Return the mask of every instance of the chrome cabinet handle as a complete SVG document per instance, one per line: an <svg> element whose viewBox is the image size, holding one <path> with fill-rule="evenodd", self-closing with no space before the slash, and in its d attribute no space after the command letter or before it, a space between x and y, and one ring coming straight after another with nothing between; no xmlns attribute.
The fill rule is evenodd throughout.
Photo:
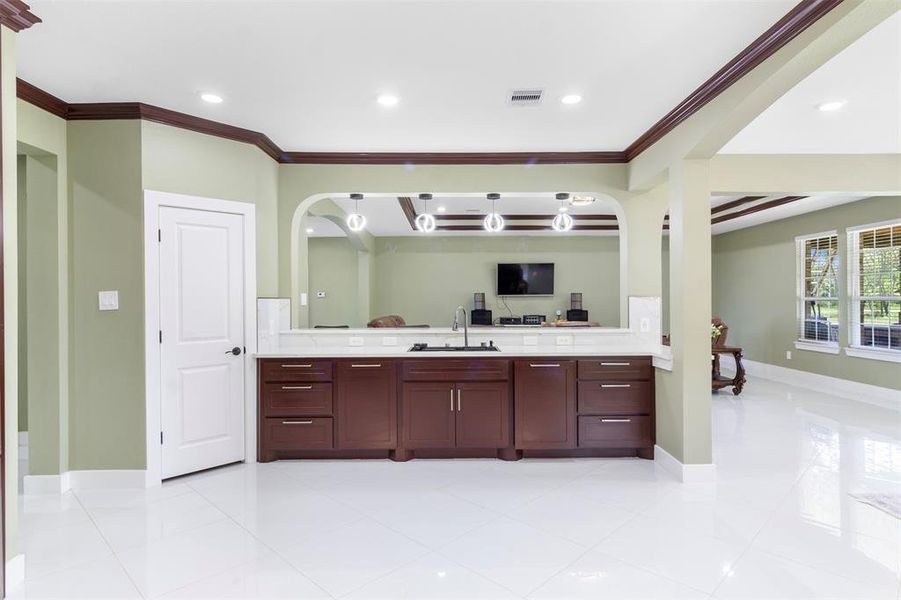
<svg viewBox="0 0 901 600"><path fill-rule="evenodd" d="M630 388L632 384L601 384L600 388Z"/></svg>
<svg viewBox="0 0 901 600"><path fill-rule="evenodd" d="M303 420L301 421L282 421L283 426L284 425L309 425L313 423L313 421L311 420Z"/></svg>
<svg viewBox="0 0 901 600"><path fill-rule="evenodd" d="M454 410L454 388L450 389L450 411L453 412Z"/></svg>
<svg viewBox="0 0 901 600"><path fill-rule="evenodd" d="M539 363L539 364L530 363L530 367L535 368L555 368L560 367L560 363L551 363L543 364Z"/></svg>
<svg viewBox="0 0 901 600"><path fill-rule="evenodd" d="M382 366L381 364L352 364L351 367L354 368L378 368Z"/></svg>
<svg viewBox="0 0 901 600"><path fill-rule="evenodd" d="M614 419L602 418L599 420L603 423L627 423L631 422L631 419Z"/></svg>
<svg viewBox="0 0 901 600"><path fill-rule="evenodd" d="M461 410L461 391L458 387L457 392L457 411L460 412Z"/></svg>
<svg viewBox="0 0 901 600"><path fill-rule="evenodd" d="M311 368L313 364L283 364L282 363L281 368Z"/></svg>
<svg viewBox="0 0 901 600"><path fill-rule="evenodd" d="M600 365L603 366L630 366L630 362L601 362Z"/></svg>
<svg viewBox="0 0 901 600"><path fill-rule="evenodd" d="M312 385L306 385L302 386L281 386L282 391L283 390L310 390L312 389Z"/></svg>

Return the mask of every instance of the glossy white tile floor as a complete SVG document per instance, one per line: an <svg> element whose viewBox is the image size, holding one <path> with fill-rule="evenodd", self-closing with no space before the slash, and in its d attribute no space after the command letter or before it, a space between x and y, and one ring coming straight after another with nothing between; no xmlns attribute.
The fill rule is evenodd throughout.
<svg viewBox="0 0 901 600"><path fill-rule="evenodd" d="M643 460L411 461L282 462L265 465L238 465L181 479L147 491L95 491L20 498L23 546L27 559L27 581L9 595L21 598L351 598L355 599L620 598L901 598L901 525L898 520L849 497L853 491L901 490L901 414L754 378L742 396L715 394L715 457L719 475L716 484L679 484Z"/></svg>

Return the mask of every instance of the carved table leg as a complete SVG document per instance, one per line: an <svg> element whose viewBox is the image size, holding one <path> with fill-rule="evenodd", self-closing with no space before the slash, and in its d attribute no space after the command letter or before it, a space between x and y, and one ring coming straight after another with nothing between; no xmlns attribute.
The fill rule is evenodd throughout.
<svg viewBox="0 0 901 600"><path fill-rule="evenodd" d="M741 392L746 381L745 376L745 370L742 363L742 352L735 352L733 355L735 359L736 367L736 372L734 380L733 394L738 396Z"/></svg>

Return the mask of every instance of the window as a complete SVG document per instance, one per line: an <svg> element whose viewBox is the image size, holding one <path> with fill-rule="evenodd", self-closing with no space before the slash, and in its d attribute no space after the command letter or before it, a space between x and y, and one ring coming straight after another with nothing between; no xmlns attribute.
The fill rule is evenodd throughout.
<svg viewBox="0 0 901 600"><path fill-rule="evenodd" d="M894 351L901 354L901 220L892 222L853 228L848 230L851 301L850 310L850 332L851 346L880 351Z"/></svg>
<svg viewBox="0 0 901 600"><path fill-rule="evenodd" d="M807 237L796 238L798 258L798 332L799 348L812 349L825 346L834 352L838 352L839 305L837 284L839 260L838 251L838 238L836 232L829 232Z"/></svg>

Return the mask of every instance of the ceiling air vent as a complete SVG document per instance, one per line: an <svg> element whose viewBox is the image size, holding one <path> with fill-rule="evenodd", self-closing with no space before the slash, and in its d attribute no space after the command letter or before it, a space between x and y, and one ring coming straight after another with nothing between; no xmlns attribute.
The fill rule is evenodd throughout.
<svg viewBox="0 0 901 600"><path fill-rule="evenodd" d="M518 89L514 90L510 93L509 100L510 104L514 106L528 106L540 104L543 92L542 89Z"/></svg>

